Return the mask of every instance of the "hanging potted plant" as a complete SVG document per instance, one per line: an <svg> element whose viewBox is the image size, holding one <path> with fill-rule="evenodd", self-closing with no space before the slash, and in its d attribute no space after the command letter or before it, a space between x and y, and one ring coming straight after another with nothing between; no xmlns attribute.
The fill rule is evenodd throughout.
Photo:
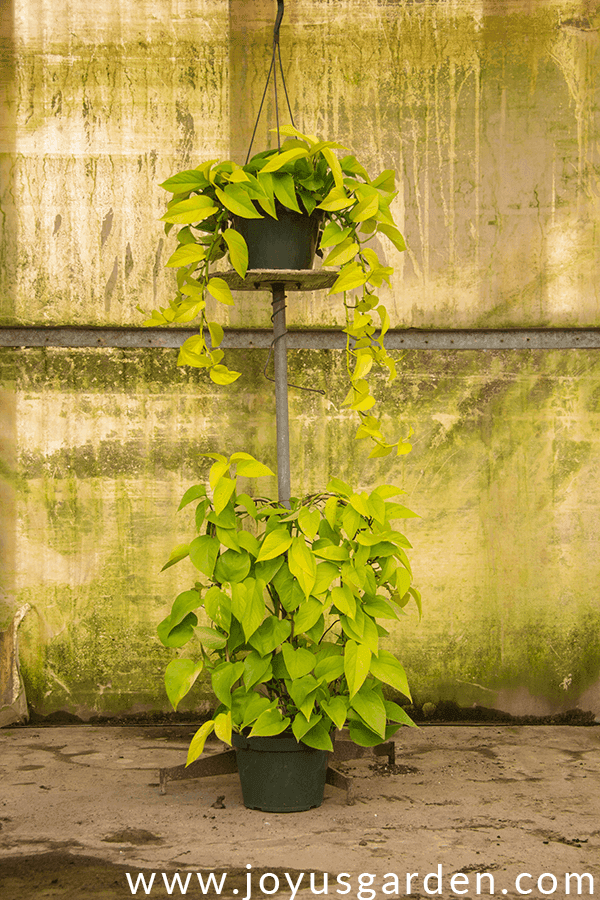
<svg viewBox="0 0 600 900"><path fill-rule="evenodd" d="M213 453L208 492L203 484L191 487L184 495L179 509L195 503L195 537L174 550L164 569L188 558L202 578L176 598L170 613L157 628L165 647L194 649L190 657L173 659L166 668L166 692L175 709L203 671L208 673L218 705L213 717L201 726L191 741L186 764L196 760L213 730L221 740L236 747L245 805L270 811L295 811L321 805L333 732L348 725L350 738L362 747L382 743L402 725L414 724L402 707L385 696L384 685L411 700L405 671L394 655L380 646L380 639L389 633L381 622L398 621L411 599L420 610L420 594L412 585L408 538L395 528L395 521L415 515L396 499L403 491L392 485L381 485L370 493L358 492L334 477L323 492L291 500L289 509L274 501L238 493L237 477L256 478L274 474L249 454L240 452L228 457Z"/></svg>
<svg viewBox="0 0 600 900"><path fill-rule="evenodd" d="M243 279L250 268L310 268L315 250L323 256L323 267L340 267L330 294L340 294L344 308L349 391L344 403L360 415L357 437L370 439L374 445L370 456L407 453L411 447L403 438L387 441L372 410L374 403L367 377L375 362L393 380L396 376L395 363L385 349L384 338L390 324L388 311L375 292L390 279L393 269L384 264L369 243L376 236L386 238L400 251L406 246L389 209L395 194L394 170L385 170L372 180L363 165L351 154L339 158L335 151L344 148L336 142L301 133L292 124L280 127L277 138L286 138L279 148L258 153L243 166L231 161L212 160L168 178L161 186L173 195L162 218L167 234L178 225L177 246L165 265L177 271L177 291L169 305L153 311L143 324L152 327L198 321L200 331L183 342L177 364L206 369L214 383L227 386L242 374L227 368L220 345L225 334L220 324L207 318L207 295L230 307L235 301L226 280L210 267L227 256L232 267Z"/></svg>

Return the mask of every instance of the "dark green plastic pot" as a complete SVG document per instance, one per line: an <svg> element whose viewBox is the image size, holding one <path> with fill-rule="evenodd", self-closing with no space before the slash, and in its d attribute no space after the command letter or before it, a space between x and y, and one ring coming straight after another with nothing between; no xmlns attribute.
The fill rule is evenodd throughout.
<svg viewBox="0 0 600 900"><path fill-rule="evenodd" d="M248 269L282 269L287 270L312 269L323 211L315 211L310 217L305 214L301 215L278 204L276 205L277 221L264 212L263 219L249 219L234 217L234 227L246 240L249 256Z"/></svg>
<svg viewBox="0 0 600 900"><path fill-rule="evenodd" d="M326 773L330 754L326 751L314 749L296 741L293 735L247 738L234 732L231 739L235 748L244 804L247 808L271 812L292 812L303 811L320 806L323 801Z"/></svg>

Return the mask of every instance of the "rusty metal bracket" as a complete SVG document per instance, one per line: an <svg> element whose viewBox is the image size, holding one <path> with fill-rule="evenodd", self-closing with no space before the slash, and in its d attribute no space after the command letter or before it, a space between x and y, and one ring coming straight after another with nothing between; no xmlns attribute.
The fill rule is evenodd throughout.
<svg viewBox="0 0 600 900"><path fill-rule="evenodd" d="M200 758L188 766L184 764L159 770L160 795L166 795L169 781L185 780L233 773L238 771L237 760L235 750L229 750ZM334 751L331 757L331 763L341 762L366 756L371 752L378 756L387 756L389 764L393 765L395 761L395 745L392 740L371 748L361 747L343 738L337 738L334 743ZM355 801L352 777L341 772L334 766L329 764L326 774L326 783L346 791L346 805L354 805Z"/></svg>

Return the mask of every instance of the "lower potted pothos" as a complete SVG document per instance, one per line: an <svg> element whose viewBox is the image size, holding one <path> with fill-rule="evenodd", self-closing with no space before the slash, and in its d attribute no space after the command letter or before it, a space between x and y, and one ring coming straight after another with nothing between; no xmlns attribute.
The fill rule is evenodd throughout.
<svg viewBox="0 0 600 900"><path fill-rule="evenodd" d="M176 598L169 615L158 626L159 639L168 648L190 647L189 657L173 659L167 666L165 680L168 697L175 708L192 688L200 673L207 670L218 705L212 718L202 724L190 743L187 764L198 758L210 733L243 751L264 747L264 738L272 738L276 749L305 748L316 779L306 798L280 798L279 791L290 787L279 780L271 757L265 767L250 770L251 785L242 787L246 805L272 811L310 808L322 802L327 756L333 749L333 731L348 726L351 740L362 746L373 746L387 739L402 725L414 724L403 708L384 694L384 685L411 700L407 677L399 660L379 644L388 633L381 621L397 621L411 599L421 611L421 595L411 583L410 542L393 524L414 514L396 499L404 492L393 485L380 485L370 492L360 492L334 477L323 492L290 501L290 509L277 502L238 491L238 479L273 475L270 469L247 453L240 452L228 457L212 453L208 488L197 484L185 492L179 509L195 503L195 535L190 542L175 548L164 569L188 558L201 578ZM306 763L300 761L301 773L296 781L306 781Z"/></svg>

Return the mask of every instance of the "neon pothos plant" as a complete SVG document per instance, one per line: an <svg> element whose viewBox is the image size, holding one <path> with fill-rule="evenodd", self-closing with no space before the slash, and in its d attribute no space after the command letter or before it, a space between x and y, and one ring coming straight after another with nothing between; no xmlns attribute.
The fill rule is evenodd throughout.
<svg viewBox="0 0 600 900"><path fill-rule="evenodd" d="M220 739L231 744L233 731L253 736L276 735L288 730L310 747L331 751L331 730L349 725L350 738L362 746L373 746L393 734L402 724L414 724L402 707L384 697L384 684L411 699L405 671L394 655L380 647L380 638L388 633L379 620L397 620L412 598L420 611L420 594L411 584L411 569L406 550L412 545L392 523L415 514L391 498L404 492L393 486L383 484L370 493L356 491L335 477L324 491L299 500L292 498L290 510L273 501L253 498L237 489L238 477L258 478L274 473L247 453L234 453L230 458L214 453L209 478L212 497L203 485L192 486L184 495L179 509L195 502L196 537L175 549L164 569L188 557L203 579L177 597L169 615L157 628L163 645L171 648L192 647L190 657L171 660L164 675L168 697L175 708L192 687L201 671L207 670L219 705L212 719L203 724L190 742L188 764L201 755L206 739L214 730Z"/></svg>
<svg viewBox="0 0 600 900"><path fill-rule="evenodd" d="M300 133L291 124L278 129L285 139L280 150L268 150L255 155L245 166L212 160L168 178L161 186L174 195L163 218L167 234L176 225L178 246L165 264L177 270L177 291L169 306L155 310L143 325L155 326L199 320L199 333L187 339L181 347L177 364L207 369L212 380L221 386L234 382L241 374L226 367L221 346L224 334L221 324L209 320L206 313L207 294L222 304L233 306L233 298L226 280L211 272L211 265L228 254L230 264L242 278L247 274L248 252L244 238L233 226L233 217L252 218L277 217L277 203L295 212L309 215L319 210L323 216L318 252L325 255L322 265L341 267L330 294L342 294L345 312L346 362L351 389L342 403L358 413L361 422L355 437L371 439L375 444L370 457L384 456L395 450L398 455L409 452L411 445L401 438L390 443L382 435L378 419L372 411L375 404L367 378L374 363L386 370L390 381L397 377L394 361L385 350L384 339L390 325L389 314L376 293L394 270L382 264L375 250L367 244L377 235L389 240L401 252L406 246L389 209L395 195L395 171L387 169L372 180L353 154L339 159L334 150L345 149L339 143Z"/></svg>

